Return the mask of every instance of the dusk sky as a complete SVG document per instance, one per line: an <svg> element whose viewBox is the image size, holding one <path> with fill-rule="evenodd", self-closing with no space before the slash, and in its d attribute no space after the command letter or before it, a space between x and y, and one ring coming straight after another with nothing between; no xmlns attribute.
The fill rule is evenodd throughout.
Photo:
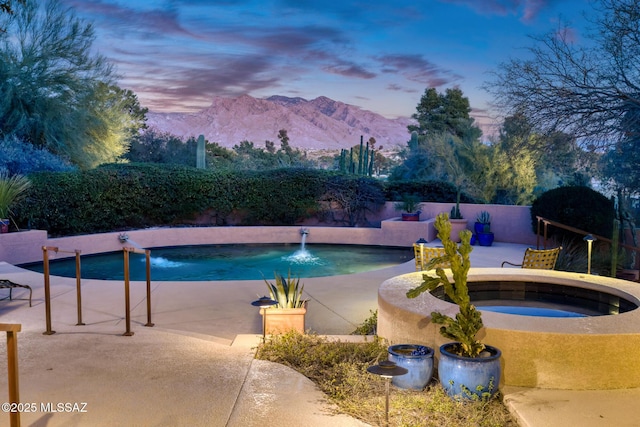
<svg viewBox="0 0 640 427"><path fill-rule="evenodd" d="M490 98L479 86L489 78L488 72L510 57L521 57L527 53L522 48L532 43L528 37L557 29L560 18L577 26L576 41L584 37L584 11L592 11L588 0L256 0L62 0L81 17L94 22L97 38L95 45L116 67L121 77L120 86L134 91L143 106L158 112L194 112L209 106L214 96L236 96L247 94L258 98L279 95L309 99L324 96L370 110L391 118L412 115L426 87L435 87L441 92L450 87L459 86L469 99L475 116L482 120Z"/></svg>

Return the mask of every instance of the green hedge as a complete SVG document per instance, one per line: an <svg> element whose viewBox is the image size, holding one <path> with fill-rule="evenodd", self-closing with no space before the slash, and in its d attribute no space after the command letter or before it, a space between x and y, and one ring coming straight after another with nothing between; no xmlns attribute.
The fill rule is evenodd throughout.
<svg viewBox="0 0 640 427"><path fill-rule="evenodd" d="M531 208L532 230L537 233L537 215L544 218L591 233L606 237L611 239L615 212L613 201L593 189L583 186L567 186L550 190L544 193L534 201ZM565 237L573 239L582 237L570 232L561 230L556 227L549 227L549 234L560 238Z"/></svg>
<svg viewBox="0 0 640 427"><path fill-rule="evenodd" d="M189 224L198 215L204 212L211 214L215 225L226 225L231 219L244 225L291 225L321 212L320 202L335 192L335 188L347 188L344 203L351 209L370 209L384 202L382 186L379 181L313 169L286 168L261 172L251 171L231 171L219 172L180 166L145 164L117 164L86 171L58 172L44 172L28 175L33 184L26 198L14 210L20 228L44 229L54 236L102 232L154 226Z"/></svg>
<svg viewBox="0 0 640 427"><path fill-rule="evenodd" d="M420 180L418 181L390 181L385 184L385 196L387 200L394 201L401 201L403 193L420 195L422 201L427 202L435 202L446 203L451 202L456 203L457 188L452 184L447 182L430 180ZM479 203L476 199L461 191L461 203Z"/></svg>

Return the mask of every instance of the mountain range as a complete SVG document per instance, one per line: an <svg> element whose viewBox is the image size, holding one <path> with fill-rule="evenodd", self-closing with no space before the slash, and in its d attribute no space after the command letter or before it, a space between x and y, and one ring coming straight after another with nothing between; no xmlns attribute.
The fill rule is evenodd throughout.
<svg viewBox="0 0 640 427"><path fill-rule="evenodd" d="M224 147L230 148L244 140L252 141L256 147L263 147L266 140L274 141L278 148L280 143L277 137L279 130L286 129L292 147L308 150L332 150L347 149L359 143L362 135L365 141L375 137L377 148L391 149L400 146L405 146L410 137L406 127L414 121L409 118L388 119L383 116L361 108L321 96L310 101L299 97L272 96L264 99L244 95L237 97L214 97L212 105L196 113L147 113L147 124L151 128L185 138L202 134L210 142L215 142Z"/></svg>

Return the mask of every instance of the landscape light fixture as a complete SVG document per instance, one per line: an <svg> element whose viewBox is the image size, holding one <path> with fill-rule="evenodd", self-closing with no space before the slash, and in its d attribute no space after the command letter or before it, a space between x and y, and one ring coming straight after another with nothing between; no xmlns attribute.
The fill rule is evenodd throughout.
<svg viewBox="0 0 640 427"><path fill-rule="evenodd" d="M258 307L262 309L266 309L268 307L278 304L278 302L266 296L264 296L250 303L254 306ZM265 343L266 341L266 314L267 313L263 312L263 333L262 342Z"/></svg>
<svg viewBox="0 0 640 427"><path fill-rule="evenodd" d="M582 239L587 242L588 248L588 269L587 274L591 274L591 261L592 247L593 241L597 240L593 235L589 234Z"/></svg>
<svg viewBox="0 0 640 427"><path fill-rule="evenodd" d="M386 404L385 408L386 414L386 425L389 426L389 391L391 379L395 376L404 375L408 373L407 369L396 365L396 363L388 360L384 360L377 365L371 366L367 368L367 372L380 376L386 380Z"/></svg>

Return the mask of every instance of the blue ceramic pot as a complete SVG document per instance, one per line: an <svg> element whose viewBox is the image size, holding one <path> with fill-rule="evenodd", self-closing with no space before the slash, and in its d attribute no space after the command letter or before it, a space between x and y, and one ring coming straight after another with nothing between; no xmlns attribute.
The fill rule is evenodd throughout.
<svg viewBox="0 0 640 427"><path fill-rule="evenodd" d="M388 347L388 359L397 365L408 370L408 374L393 377L392 384L400 388L422 390L431 381L434 366L433 359L434 351L431 347L413 344L399 344Z"/></svg>
<svg viewBox="0 0 640 427"><path fill-rule="evenodd" d="M501 375L501 367L500 363L501 351L494 347L486 345L484 354L476 358L463 357L449 351L457 343L449 343L440 346L440 358L438 366L438 376L448 395L456 398L469 399L487 398L494 395L498 391Z"/></svg>
<svg viewBox="0 0 640 427"><path fill-rule="evenodd" d="M477 234L477 241L480 246L491 246L494 240L494 235L493 231L488 233L481 233Z"/></svg>
<svg viewBox="0 0 640 427"><path fill-rule="evenodd" d="M474 230L475 234L478 234L488 232L490 231L490 223L486 224L485 223L475 222L474 225Z"/></svg>

